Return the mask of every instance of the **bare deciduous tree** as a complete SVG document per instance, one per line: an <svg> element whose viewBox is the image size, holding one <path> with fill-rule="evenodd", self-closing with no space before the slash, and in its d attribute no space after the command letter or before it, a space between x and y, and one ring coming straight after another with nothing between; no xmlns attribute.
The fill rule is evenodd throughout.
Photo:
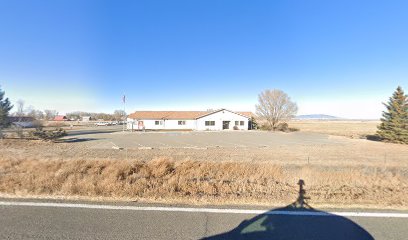
<svg viewBox="0 0 408 240"><path fill-rule="evenodd" d="M272 130L276 130L279 123L286 121L292 118L296 115L298 107L296 103L291 101L290 97L284 92L280 90L274 89L272 90L266 90L258 95L258 103L256 106L256 112L259 118L266 121L269 125Z"/></svg>
<svg viewBox="0 0 408 240"><path fill-rule="evenodd" d="M27 108L26 113L27 111L26 116L31 117L37 120L43 120L44 118L44 114L41 110L37 110L32 106L31 106Z"/></svg>
<svg viewBox="0 0 408 240"><path fill-rule="evenodd" d="M38 120L43 120L45 117L43 111L39 110L34 111L37 112L35 114L35 118Z"/></svg>
<svg viewBox="0 0 408 240"><path fill-rule="evenodd" d="M17 117L21 117L25 116L25 110L24 106L25 104L24 100L20 99L15 103L17 104L17 108L16 115Z"/></svg>
<svg viewBox="0 0 408 240"><path fill-rule="evenodd" d="M56 110L44 110L45 115L45 119L48 120L53 120L55 117L56 115L57 117L58 113Z"/></svg>
<svg viewBox="0 0 408 240"><path fill-rule="evenodd" d="M123 121L125 119L126 113L124 110L115 110L113 115L116 121Z"/></svg>

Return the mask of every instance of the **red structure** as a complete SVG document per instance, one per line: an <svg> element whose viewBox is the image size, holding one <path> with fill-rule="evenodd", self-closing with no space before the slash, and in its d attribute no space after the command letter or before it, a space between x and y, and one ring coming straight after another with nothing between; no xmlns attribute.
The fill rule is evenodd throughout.
<svg viewBox="0 0 408 240"><path fill-rule="evenodd" d="M54 121L68 121L68 120L66 116L58 115L59 116L55 116Z"/></svg>

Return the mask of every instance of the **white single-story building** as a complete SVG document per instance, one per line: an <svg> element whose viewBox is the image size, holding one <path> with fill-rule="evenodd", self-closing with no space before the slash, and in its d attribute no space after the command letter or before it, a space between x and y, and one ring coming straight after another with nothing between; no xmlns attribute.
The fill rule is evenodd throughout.
<svg viewBox="0 0 408 240"><path fill-rule="evenodd" d="M130 130L216 130L246 130L251 129L250 119L253 113L248 112L235 112L225 109L221 109L213 111L137 111L129 115L127 119L127 129Z"/></svg>
<svg viewBox="0 0 408 240"><path fill-rule="evenodd" d="M82 116L82 120L80 121L87 122L88 122L92 120L92 117L90 116Z"/></svg>

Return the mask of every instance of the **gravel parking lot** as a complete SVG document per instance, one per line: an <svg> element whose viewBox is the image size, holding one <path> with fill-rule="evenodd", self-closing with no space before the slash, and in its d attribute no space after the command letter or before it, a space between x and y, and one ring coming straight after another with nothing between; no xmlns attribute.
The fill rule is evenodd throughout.
<svg viewBox="0 0 408 240"><path fill-rule="evenodd" d="M94 129L71 132L68 137L74 137L80 140L93 140L92 148L98 148L107 149L115 147L131 149L150 148L213 148L217 147L224 148L251 148L274 147L282 145L288 146L289 145L338 145L346 142L340 139L334 139L325 134L302 132L284 133L278 132L240 131L208 132L123 132L119 129L105 128Z"/></svg>
<svg viewBox="0 0 408 240"><path fill-rule="evenodd" d="M372 141L364 139L354 139L342 136L335 136L322 133L306 132L302 131L289 133L277 132L253 131L186 132L123 132L121 127L94 127L83 129L69 130L64 144L60 144L61 150L54 149L52 152L65 158L102 158L127 159L131 158L148 160L153 158L166 156L176 160L191 159L197 160L236 161L265 161L279 163L317 163L327 165L356 165L360 164L380 166L385 167L407 165L408 149L405 145ZM35 156L40 157L49 152L33 148Z"/></svg>

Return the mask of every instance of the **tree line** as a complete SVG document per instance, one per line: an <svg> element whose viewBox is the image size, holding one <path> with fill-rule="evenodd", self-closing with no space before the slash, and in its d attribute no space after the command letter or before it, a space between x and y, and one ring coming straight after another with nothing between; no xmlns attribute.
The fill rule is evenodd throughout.
<svg viewBox="0 0 408 240"><path fill-rule="evenodd" d="M83 116L84 117L89 117L93 120L101 120L99 119L106 121L123 121L126 114L124 110L115 110L113 114L103 113L96 113L90 112L76 111L65 114L68 119L79 120L81 120Z"/></svg>
<svg viewBox="0 0 408 240"><path fill-rule="evenodd" d="M10 116L17 117L31 117L37 120L53 120L60 113L56 110L51 110L47 109L43 111L36 109L32 106L25 107L25 102L22 100L18 100L16 103L16 111L11 113L10 112ZM93 120L114 121L120 121L124 119L125 113L123 110L115 110L113 114L105 113L99 113L79 111L70 112L65 115L69 120L82 120L82 117L89 117ZM3 93L4 96L4 90Z"/></svg>

